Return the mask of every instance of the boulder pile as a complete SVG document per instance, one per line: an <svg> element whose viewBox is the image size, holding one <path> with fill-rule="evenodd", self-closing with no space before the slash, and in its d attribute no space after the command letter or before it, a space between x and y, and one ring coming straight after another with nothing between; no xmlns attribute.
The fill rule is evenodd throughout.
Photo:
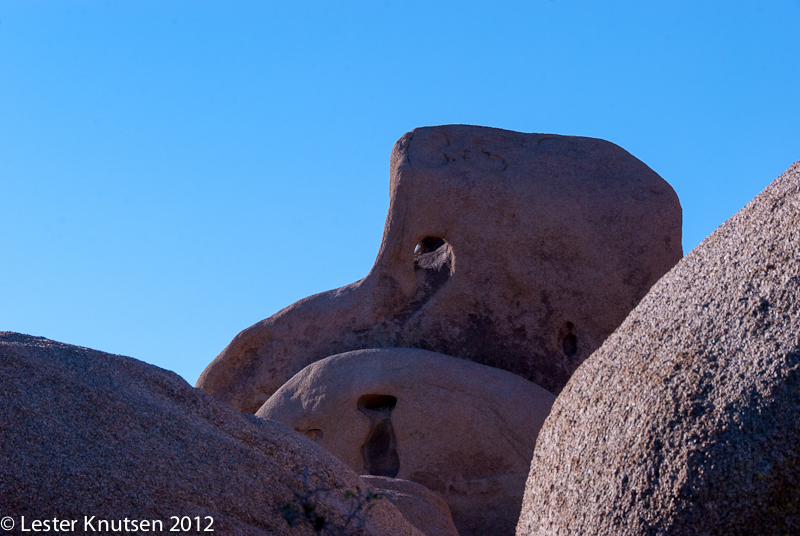
<svg viewBox="0 0 800 536"><path fill-rule="evenodd" d="M196 386L241 411L254 414L278 388L309 364L332 355L360 349L402 347L420 348L507 370L558 394L576 368L614 331L652 285L681 258L681 208L674 190L650 168L618 146L600 139L542 134L527 134L483 127L454 125L414 129L395 144L391 157L390 204L382 242L373 268L364 279L344 287L308 297L239 333L202 374Z"/></svg>
<svg viewBox="0 0 800 536"><path fill-rule="evenodd" d="M553 401L577 367L613 332L651 286L681 258L681 208L673 189L652 170L618 146L598 139L515 132L461 125L415 129L396 143L391 156L390 206L382 242L374 267L364 279L344 287L306 298L241 332L203 372L196 386L241 411L284 423L330 451L361 475L405 480L426 486L446 502L460 536L509 535L515 532L536 437Z"/></svg>
<svg viewBox="0 0 800 536"><path fill-rule="evenodd" d="M681 208L674 190L650 168L616 145L596 139L451 125L416 129L400 138L391 153L390 209L375 264L363 280L301 300L238 334L206 368L194 389L174 374L132 359L9 332L0 332L0 513L15 520L74 519L85 533L84 521L160 520L168 533L173 518L213 522L215 533L237 535L424 536L778 534L800 533L800 198L800 163L796 164L681 261ZM94 532L136 533L111 527Z"/></svg>

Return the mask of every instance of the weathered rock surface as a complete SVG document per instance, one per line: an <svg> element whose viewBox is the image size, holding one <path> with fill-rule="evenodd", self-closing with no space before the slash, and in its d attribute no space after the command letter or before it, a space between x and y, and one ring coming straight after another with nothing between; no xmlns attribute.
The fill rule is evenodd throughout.
<svg viewBox="0 0 800 536"><path fill-rule="evenodd" d="M76 519L75 533L83 533L85 516L109 520L163 520L165 534L173 524L169 516L199 516L205 529L211 515L215 535L285 535L314 534L308 527L289 528L280 510L283 505L299 506L292 489L305 492L300 474L308 467L308 489L325 486L332 491L313 495L321 513L332 523L341 522L353 502L344 498L345 491L363 492L367 486L334 456L279 424L240 413L193 388L175 374L136 360L15 333L1 332L0 341L0 514L12 517L20 530L20 516L25 516L30 531L32 519ZM370 511L365 533L376 535L420 535L388 501L378 501Z"/></svg>
<svg viewBox="0 0 800 536"><path fill-rule="evenodd" d="M538 439L517 534L521 535L709 535L800 534L800 207L800 161L706 239L657 284L606 343L579 368L557 400Z"/></svg>
<svg viewBox="0 0 800 536"><path fill-rule="evenodd" d="M365 475L360 478L371 488L377 491L395 505L407 520L427 536L459 536L452 519L450 511L446 503L437 495L424 486L409 481L380 476Z"/></svg>
<svg viewBox="0 0 800 536"><path fill-rule="evenodd" d="M358 473L400 478L421 484L434 491L448 504L456 527L461 536L488 534L513 534L519 516L524 489L538 432L555 398L550 392L514 374L465 360L417 349L375 349L354 351L326 358L305 368L277 391L256 414L283 423L315 440Z"/></svg>
<svg viewBox="0 0 800 536"><path fill-rule="evenodd" d="M241 332L204 371L196 386L242 411L254 413L272 393L306 365L331 355L364 348L418 347L508 370L558 393L577 366L611 334L649 289L681 256L681 208L673 189L651 169L618 146L599 139L515 132L474 126L454 125L416 129L399 139L391 155L390 205L383 240L373 269L364 279L345 287L308 297Z"/></svg>

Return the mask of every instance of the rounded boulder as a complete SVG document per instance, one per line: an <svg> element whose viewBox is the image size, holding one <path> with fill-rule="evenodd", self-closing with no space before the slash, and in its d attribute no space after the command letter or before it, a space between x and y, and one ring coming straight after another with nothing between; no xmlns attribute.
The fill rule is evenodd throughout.
<svg viewBox="0 0 800 536"><path fill-rule="evenodd" d="M460 536L480 535L484 533L513 534L520 510L524 487L538 432L556 397L538 385L506 371L432 352L414 349L374 349L348 352L326 358L305 368L286 383L258 410L257 416L277 421L304 434L343 461L357 473L403 479L421 484L435 492L448 504Z"/></svg>
<svg viewBox="0 0 800 536"><path fill-rule="evenodd" d="M800 534L800 269L800 165L799 161L694 249L657 284L606 343L580 367L560 395L538 438L517 535L524 535L760 535Z"/></svg>

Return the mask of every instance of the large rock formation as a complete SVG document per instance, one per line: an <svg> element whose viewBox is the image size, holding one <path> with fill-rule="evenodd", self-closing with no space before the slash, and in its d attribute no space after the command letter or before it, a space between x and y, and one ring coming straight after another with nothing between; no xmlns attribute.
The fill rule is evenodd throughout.
<svg viewBox="0 0 800 536"><path fill-rule="evenodd" d="M256 414L261 417L281 422L315 440L358 473L394 477L419 483L436 492L450 507L454 523L461 536L478 536L484 534L513 534L519 516L525 484L537 435L555 398L550 392L512 373L460 359L417 349L375 349L355 351L330 357L306 367L278 390Z"/></svg>
<svg viewBox="0 0 800 536"><path fill-rule="evenodd" d="M517 535L772 535L800 533L800 243L800 161L706 239L658 283L604 345L579 368L557 400L538 438Z"/></svg>
<svg viewBox="0 0 800 536"><path fill-rule="evenodd" d="M168 534L176 516L207 529L212 518L215 535L286 535L315 534L308 524L290 528L284 515L303 512L303 506L312 504L331 526L343 525L352 507L364 506L359 517L366 521L365 534L421 536L387 500L367 501L365 484L342 463L320 447L280 425L237 412L187 384L175 374L135 360L20 334L1 332L0 343L0 514L11 517L20 532L23 515L29 531L37 520L76 520L69 533L137 533L131 520L161 520L163 528L151 525L144 529ZM105 529L100 520L118 522L128 518L127 530ZM64 531L63 525L52 526L47 531ZM357 494L348 500L346 491ZM90 517L87 531L84 516Z"/></svg>
<svg viewBox="0 0 800 536"><path fill-rule="evenodd" d="M473 126L453 125L417 129L399 139L391 155L390 205L382 243L374 267L365 278L351 285L306 298L241 332L204 371L196 385L243 412L255 412L275 390L305 366L330 355L365 348L418 347L511 371L557 394L579 364L605 340L658 279L681 258L681 208L672 188L647 166L616 145L599 139L522 133Z"/></svg>

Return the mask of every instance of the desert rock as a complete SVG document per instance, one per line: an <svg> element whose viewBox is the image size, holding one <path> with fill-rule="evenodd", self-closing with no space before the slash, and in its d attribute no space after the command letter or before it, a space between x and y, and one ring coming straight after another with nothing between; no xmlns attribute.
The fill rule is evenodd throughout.
<svg viewBox="0 0 800 536"><path fill-rule="evenodd" d="M409 481L380 476L365 475L361 477L366 484L394 504L407 520L427 536L459 536L452 519L450 511L446 503L437 495L423 486Z"/></svg>
<svg viewBox="0 0 800 536"><path fill-rule="evenodd" d="M604 345L579 368L557 400L538 438L517 535L737 535L800 534L800 279L800 167L798 162L707 238L658 283Z"/></svg>
<svg viewBox="0 0 800 536"><path fill-rule="evenodd" d="M26 517L29 531L33 519L79 520L73 532L84 534L84 516L95 517L90 527L102 533L132 533L136 530L104 530L98 520L162 520L165 535L175 522L169 516L198 518L204 530L212 517L215 535L289 535L314 534L308 526L288 527L281 508L300 506L294 491L302 494L322 486L331 490L310 495L330 524L341 524L357 499L346 499L346 490L365 497L367 486L346 466L323 449L281 425L238 412L189 385L177 375L136 360L20 334L0 332L0 514L12 517L20 530L21 515ZM377 500L366 516L366 534L421 536L388 501Z"/></svg>
<svg viewBox="0 0 800 536"><path fill-rule="evenodd" d="M520 510L523 493L537 434L555 398L550 392L512 373L472 362L419 349L373 349L356 351L329 357L305 368L277 391L256 414L261 417L277 421L306 435L331 452L358 473L398 478L422 484L442 497L449 507L460 536L480 535L484 533L513 534Z"/></svg>
<svg viewBox="0 0 800 536"><path fill-rule="evenodd" d="M344 287L308 297L241 332L204 371L196 386L242 411L254 413L274 391L305 366L330 355L366 348L411 347L426 349L511 371L558 394L574 370L611 334L654 283L681 258L681 208L673 189L646 165L616 145L600 139L516 132L475 126L451 125L416 129L399 139L391 154L390 204L383 239L374 267L364 279Z"/></svg>

